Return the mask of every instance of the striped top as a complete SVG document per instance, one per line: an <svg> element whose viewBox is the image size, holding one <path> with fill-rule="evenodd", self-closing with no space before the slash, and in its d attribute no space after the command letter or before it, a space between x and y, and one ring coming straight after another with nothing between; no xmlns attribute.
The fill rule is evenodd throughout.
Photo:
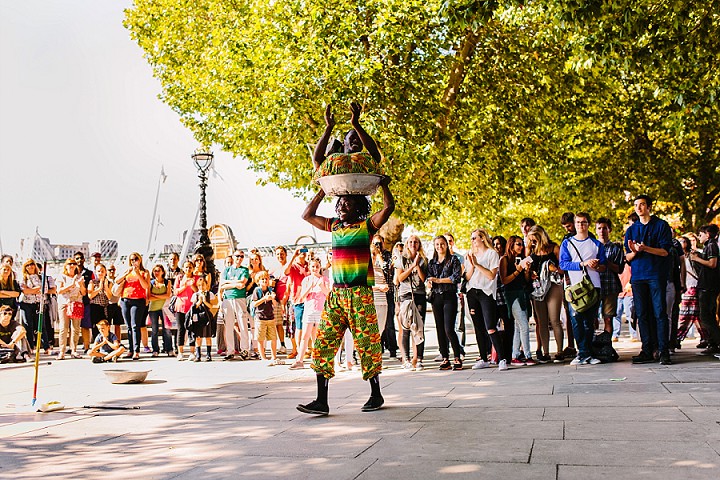
<svg viewBox="0 0 720 480"><path fill-rule="evenodd" d="M344 288L362 286L370 287L374 285L374 273L372 269L370 246L371 237L377 230L369 219L345 226L338 218L331 218L329 222L329 229L332 233L332 245L333 257L332 262L333 284L334 288Z"/></svg>

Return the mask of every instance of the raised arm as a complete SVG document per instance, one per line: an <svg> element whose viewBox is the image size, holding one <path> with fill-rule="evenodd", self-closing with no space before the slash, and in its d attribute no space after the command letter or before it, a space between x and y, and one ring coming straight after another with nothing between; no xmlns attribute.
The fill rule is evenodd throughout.
<svg viewBox="0 0 720 480"><path fill-rule="evenodd" d="M325 196L325 192L321 189L320 190L307 206L302 215L302 219L306 221L315 227L324 231L328 231L328 219L325 217L317 215L317 210L321 202Z"/></svg>
<svg viewBox="0 0 720 480"><path fill-rule="evenodd" d="M383 208L371 216L371 221L374 227L378 229L387 222L395 208L395 203L394 198L389 189L390 177L384 176L380 183L380 186L383 191Z"/></svg>
<svg viewBox="0 0 720 480"><path fill-rule="evenodd" d="M317 142L313 155L313 160L314 168L316 169L321 165L325 158L325 152L327 148L328 142L333 130L335 123L334 116L331 111L331 105L327 104L325 112L325 118L326 128L324 132Z"/></svg>
<svg viewBox="0 0 720 480"><path fill-rule="evenodd" d="M370 135L366 132L360 123L360 117L362 110L362 106L356 102L351 102L350 106L351 116L351 125L357 133L368 152L377 163L382 159L377 145Z"/></svg>

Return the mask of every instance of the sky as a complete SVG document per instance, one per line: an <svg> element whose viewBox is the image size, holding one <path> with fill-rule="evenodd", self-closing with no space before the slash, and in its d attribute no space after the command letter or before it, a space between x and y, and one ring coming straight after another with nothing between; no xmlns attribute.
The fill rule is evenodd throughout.
<svg viewBox="0 0 720 480"><path fill-rule="evenodd" d="M181 242L181 232L192 225L199 199L198 175L190 156L198 146L190 131L181 124L177 115L157 98L161 89L140 49L123 26L123 12L132 2L117 0L0 0L0 239L4 253L20 253L20 239L32 236L36 229L53 243L77 244L102 239L117 239L121 253L146 250L160 171L163 167L168 179L161 186L158 213L162 224L157 233L157 246ZM329 233L315 231L299 217L306 202L274 186L258 187L256 173L245 170L246 163L215 147L215 168L219 176L210 178L208 189L208 225L221 222L230 225L241 247L294 243L300 235L314 235L318 241L330 241ZM318 213L331 216L332 204L325 202Z"/></svg>

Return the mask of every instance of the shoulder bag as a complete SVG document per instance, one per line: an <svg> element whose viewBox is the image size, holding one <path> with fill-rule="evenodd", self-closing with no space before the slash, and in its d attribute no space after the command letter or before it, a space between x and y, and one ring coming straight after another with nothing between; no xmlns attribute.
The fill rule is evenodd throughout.
<svg viewBox="0 0 720 480"><path fill-rule="evenodd" d="M565 298L572 307L577 313L581 313L587 311L598 303L600 298L598 292L588 274L585 266L582 266L583 277L579 283L566 287L564 291ZM572 245L580 258L580 264L584 261L581 256L579 251L569 238L568 243Z"/></svg>

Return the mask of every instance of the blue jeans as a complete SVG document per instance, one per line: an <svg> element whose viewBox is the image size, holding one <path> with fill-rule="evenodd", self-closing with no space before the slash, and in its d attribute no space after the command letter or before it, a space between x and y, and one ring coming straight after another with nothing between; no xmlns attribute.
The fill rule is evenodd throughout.
<svg viewBox="0 0 720 480"><path fill-rule="evenodd" d="M512 358L518 358L521 344L526 358L531 360L532 356L532 349L530 344L529 327L529 306L530 302L526 292L521 290L505 291L505 298L509 315L514 319L515 325L515 329L512 347Z"/></svg>
<svg viewBox="0 0 720 480"><path fill-rule="evenodd" d="M119 301L122 313L128 331L129 353L139 353L141 342L141 327L145 327L145 321L144 314L146 311L146 303L145 299L135 299L123 298Z"/></svg>
<svg viewBox="0 0 720 480"><path fill-rule="evenodd" d="M632 282L632 289L643 352L648 355L653 355L656 349L662 354L668 353L669 327L668 317L666 311L666 281L659 279L641 280Z"/></svg>
<svg viewBox="0 0 720 480"><path fill-rule="evenodd" d="M173 351L172 338L169 329L165 327L164 320L164 314L162 310L157 310L155 311L149 311L148 313L151 320L152 330L152 335L151 339L152 351L159 353L159 340L158 336L160 327L162 328L163 350L165 353L169 353Z"/></svg>
<svg viewBox="0 0 720 480"><path fill-rule="evenodd" d="M600 300L594 306L583 312L579 313L574 310L570 304L569 306L573 331L578 348L578 357L584 359L591 356L591 348L595 327L595 321L598 317L599 312ZM599 297L600 291L596 288Z"/></svg>
<svg viewBox="0 0 720 480"><path fill-rule="evenodd" d="M618 301L617 312L616 316L613 320L613 338L619 337L621 333L622 317L624 312L628 323L629 334L631 338L637 339L637 331L632 326L633 318L635 315L635 310L632 296L626 296L623 298L619 298Z"/></svg>
<svg viewBox="0 0 720 480"><path fill-rule="evenodd" d="M304 303L301 303L293 305L295 318L296 329L301 330L303 329Z"/></svg>

